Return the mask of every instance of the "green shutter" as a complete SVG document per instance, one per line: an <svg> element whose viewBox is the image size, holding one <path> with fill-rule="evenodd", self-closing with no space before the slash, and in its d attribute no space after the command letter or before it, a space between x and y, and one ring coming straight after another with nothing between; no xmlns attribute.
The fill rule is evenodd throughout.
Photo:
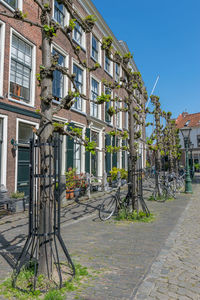
<svg viewBox="0 0 200 300"><path fill-rule="evenodd" d="M67 151L66 152L67 157L66 158L66 172L70 167L73 168L74 152L74 139L68 136L67 135L66 142L66 147ZM70 130L70 127L74 127L74 123L70 123L68 126L68 130Z"/></svg>
<svg viewBox="0 0 200 300"><path fill-rule="evenodd" d="M117 152L114 152L112 156L112 167L117 167ZM112 145L113 147L117 146L118 142L118 139L117 141L115 136L113 136Z"/></svg>
<svg viewBox="0 0 200 300"><path fill-rule="evenodd" d="M90 174L90 153L89 151L85 151L85 172ZM88 128L86 128L86 137L90 139L90 129Z"/></svg>
<svg viewBox="0 0 200 300"><path fill-rule="evenodd" d="M105 160L105 164L107 175L111 170L111 153L107 153L106 151ZM110 146L111 144L111 136L107 134L106 133L105 140L105 146Z"/></svg>

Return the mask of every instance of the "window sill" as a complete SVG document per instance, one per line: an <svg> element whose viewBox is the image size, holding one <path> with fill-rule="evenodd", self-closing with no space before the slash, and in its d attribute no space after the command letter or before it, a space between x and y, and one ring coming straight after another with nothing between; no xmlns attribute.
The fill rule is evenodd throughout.
<svg viewBox="0 0 200 300"><path fill-rule="evenodd" d="M105 74L108 74L112 79L113 77L114 76L105 69L103 70L107 73Z"/></svg>
<svg viewBox="0 0 200 300"><path fill-rule="evenodd" d="M73 37L72 39L74 43L76 43L86 54L86 48L82 45L77 42Z"/></svg>
<svg viewBox="0 0 200 300"><path fill-rule="evenodd" d="M10 98L8 98L9 101L20 104L26 106L30 107L35 108L35 106L31 104L25 103L27 102L20 101Z"/></svg>
<svg viewBox="0 0 200 300"><path fill-rule="evenodd" d="M92 54L90 57L93 62L98 63L99 63L100 67L101 66L100 62L93 57L92 58Z"/></svg>
<svg viewBox="0 0 200 300"><path fill-rule="evenodd" d="M75 108L71 108L70 110L85 116L88 115L86 113L82 111Z"/></svg>

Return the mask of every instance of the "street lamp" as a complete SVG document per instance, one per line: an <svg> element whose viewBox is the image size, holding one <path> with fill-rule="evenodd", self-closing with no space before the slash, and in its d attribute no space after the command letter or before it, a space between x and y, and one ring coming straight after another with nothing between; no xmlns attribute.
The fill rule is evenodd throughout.
<svg viewBox="0 0 200 300"><path fill-rule="evenodd" d="M186 126L183 126L185 127L180 129L183 137L185 150L186 154L186 169L185 186L185 193L192 193L192 188L190 174L189 165L188 152L189 144L189 140L191 129Z"/></svg>
<svg viewBox="0 0 200 300"><path fill-rule="evenodd" d="M194 146L194 145L191 141L190 143L190 176L192 179L194 175L193 166L193 158L192 153Z"/></svg>

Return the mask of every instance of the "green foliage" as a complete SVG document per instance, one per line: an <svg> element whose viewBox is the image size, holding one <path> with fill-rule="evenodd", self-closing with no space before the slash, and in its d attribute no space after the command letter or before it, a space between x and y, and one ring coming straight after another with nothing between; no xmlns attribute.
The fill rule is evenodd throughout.
<svg viewBox="0 0 200 300"><path fill-rule="evenodd" d="M102 44L102 46L101 46L103 50L105 50L110 51L112 48L113 38L110 36L106 37L103 37Z"/></svg>
<svg viewBox="0 0 200 300"><path fill-rule="evenodd" d="M71 31L74 30L74 29L76 25L76 19L70 19L69 23L69 27Z"/></svg>
<svg viewBox="0 0 200 300"><path fill-rule="evenodd" d="M41 299L46 300L62 300L66 299L67 292L71 292L76 290L78 291L84 284L83 280L91 278L92 276L88 271L86 267L84 267L79 264L75 264L76 275L70 282L68 281L63 283L63 287L59 290L55 289L50 289L47 293L43 294L38 289L34 291L29 291L30 287L31 289L30 283L33 276L34 275L33 268L27 269L22 270L19 275L19 283L21 288L27 289L27 292L24 292L12 287L12 277L7 278L4 282L0 284L0 294L4 296L6 300L7 299L31 300L37 300ZM38 288L44 288L43 281L44 283L44 276L40 275L38 278Z"/></svg>
<svg viewBox="0 0 200 300"><path fill-rule="evenodd" d="M199 171L200 169L200 163L195 163L194 166L197 171Z"/></svg>
<svg viewBox="0 0 200 300"><path fill-rule="evenodd" d="M133 55L129 52L125 54L124 54L123 58L129 59L133 58Z"/></svg>
<svg viewBox="0 0 200 300"><path fill-rule="evenodd" d="M134 212L127 212L125 208L119 210L118 214L115 219L118 221L126 221L139 222L143 222L148 223L154 221L155 217L153 214L150 214L148 217L145 212L141 211L138 212L138 214L136 210L132 211Z"/></svg>
<svg viewBox="0 0 200 300"><path fill-rule="evenodd" d="M111 99L111 95L102 93L100 96L98 96L96 100L97 104L102 104L106 102L109 102Z"/></svg>
<svg viewBox="0 0 200 300"><path fill-rule="evenodd" d="M54 37L52 36L56 36L56 31L54 27L55 26L48 26L46 23L43 27L45 33L47 38L49 38L47 39Z"/></svg>
<svg viewBox="0 0 200 300"><path fill-rule="evenodd" d="M85 145L85 150L89 152L94 155L95 155L96 151L95 151L97 146L96 142L93 141L89 142L91 141L87 141L87 143Z"/></svg>
<svg viewBox="0 0 200 300"><path fill-rule="evenodd" d="M92 15L89 15L87 16L83 19L87 24L94 24L97 20L96 16Z"/></svg>
<svg viewBox="0 0 200 300"><path fill-rule="evenodd" d="M117 175L119 171L121 175L121 179L127 179L128 177L128 171L127 171L124 169L123 168L121 169L115 167L114 166L110 172L112 181L117 179Z"/></svg>
<svg viewBox="0 0 200 300"><path fill-rule="evenodd" d="M23 192L15 191L17 192L12 192L10 196L12 198L19 199L24 198L24 194L25 196L24 192Z"/></svg>
<svg viewBox="0 0 200 300"><path fill-rule="evenodd" d="M112 106L110 106L107 111L108 113L111 117L115 114L116 114L116 109Z"/></svg>

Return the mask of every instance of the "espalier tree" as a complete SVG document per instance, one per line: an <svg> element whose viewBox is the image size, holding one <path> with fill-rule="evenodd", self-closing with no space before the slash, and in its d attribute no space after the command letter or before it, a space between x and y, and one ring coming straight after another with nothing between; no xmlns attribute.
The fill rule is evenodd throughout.
<svg viewBox="0 0 200 300"><path fill-rule="evenodd" d="M161 154L163 154L163 150L162 131L161 118L163 113L161 109L161 105L159 100L159 96L151 95L151 101L153 105L154 110L150 113L154 116L154 122L155 126L154 130L150 139L147 139L147 143L149 146L149 150L153 150L154 154L155 162L155 185L159 198L161 195L161 191L159 181L159 174L161 170Z"/></svg>
<svg viewBox="0 0 200 300"><path fill-rule="evenodd" d="M180 158L180 147L179 133L178 135L179 130L176 128L175 121L171 119L171 117L172 113L170 112L167 113L163 112L163 117L164 117L166 121L166 125L164 129L163 130L163 140L165 152L165 155L169 156L168 157L168 166L170 174L172 172L178 173L178 162Z"/></svg>
<svg viewBox="0 0 200 300"><path fill-rule="evenodd" d="M52 254L49 241L44 239L42 235L45 227L52 228L52 206L54 193L49 193L49 190L54 188L49 178L53 175L53 168L46 164L44 158L51 155L52 159L51 166L53 165L52 149L46 143L51 143L54 132L70 136L86 147L86 151L96 152L96 143L82 137L82 133L80 129L71 127L66 130L63 125L53 121L54 116L62 109L69 110L77 100L78 97L90 101L85 95L80 92L75 83L75 74L73 74L65 67L58 65L58 55L52 55L52 43L58 31L61 31L69 42L80 65L90 72L94 72L101 66L97 63L92 64L87 60L82 59L82 50L73 40L72 33L78 21L87 36L92 32L96 19L92 14L82 19L73 7L73 0L58 0L59 4L63 4L69 13L70 17L69 25L63 27L52 18L52 2L48 0L33 0L38 7L40 22L36 22L24 12L18 10L11 12L1 11L0 15L9 18L13 18L18 22L24 22L41 29L41 45L42 61L37 77L40 88L40 108L37 112L41 116L39 128L36 133L40 139L41 145L40 159L41 163L40 166L41 180L40 184L41 188L39 203L40 203L39 231L41 235L39 245L38 274L42 274L47 275L49 271L47 266L52 262ZM113 50L111 37L104 37L101 43L102 49L109 58L120 65L123 71L123 75L119 83L103 81L104 84L113 90L123 89L126 93L124 100L117 97L113 98L109 95L103 94L96 100L97 104L110 103L108 110L110 116L116 115L120 111L128 111L129 119L129 131L122 131L112 130L109 134L113 136L120 136L123 140L128 139L128 146L108 146L103 150L112 153L119 151L128 151L130 155L130 160L129 167L132 186L132 205L135 210L137 205L135 194L135 172L138 153L138 141L142 135L142 127L145 117L145 105L141 98L136 96L138 91L147 101L147 93L142 82L140 72L133 72L128 63L133 56L129 53L122 56L120 53ZM53 74L56 70L67 76L73 87L60 101L55 107L53 104L52 86L53 80ZM119 108L116 104L121 102L127 105ZM44 260L48 258L48 263Z"/></svg>

